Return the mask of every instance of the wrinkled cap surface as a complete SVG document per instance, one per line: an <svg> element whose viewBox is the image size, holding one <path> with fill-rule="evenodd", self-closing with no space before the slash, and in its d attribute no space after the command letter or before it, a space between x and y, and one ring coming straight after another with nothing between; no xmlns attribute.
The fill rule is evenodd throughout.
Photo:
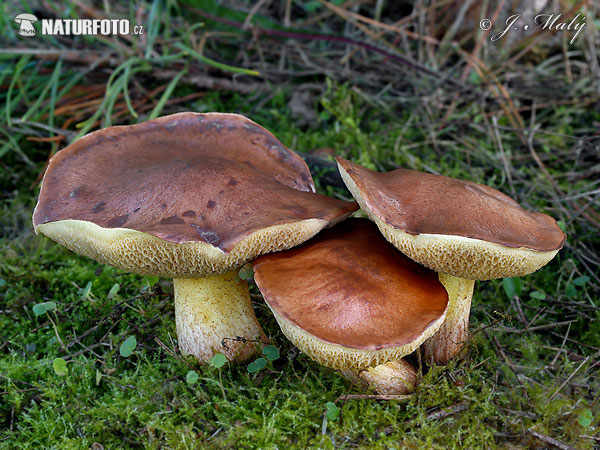
<svg viewBox="0 0 600 450"><path fill-rule="evenodd" d="M333 220L356 209L356 205L313 193L314 185L308 168L301 157L281 144L270 132L248 119L235 114L209 113L181 113L134 125L112 127L89 134L56 154L48 166L33 219L34 227L51 222L73 220L90 222L105 229L118 228L139 231L173 243L203 242L228 252L246 236L268 227L312 219Z"/></svg>
<svg viewBox="0 0 600 450"><path fill-rule="evenodd" d="M514 248L522 248L545 252L561 249L566 237L553 218L545 214L527 211L511 198L491 187L468 181L410 170L400 169L385 173L375 172L337 156L337 162L353 181L371 212L392 227L413 235L432 234L460 236L484 241Z"/></svg>
<svg viewBox="0 0 600 450"><path fill-rule="evenodd" d="M383 238L375 225L367 219L351 219L322 232L315 238L291 250L261 256L254 262L255 280L268 305L281 316L323 342L361 350L376 350L405 345L419 338L431 324L444 315L448 302L448 295L435 272L416 263L403 255Z"/></svg>

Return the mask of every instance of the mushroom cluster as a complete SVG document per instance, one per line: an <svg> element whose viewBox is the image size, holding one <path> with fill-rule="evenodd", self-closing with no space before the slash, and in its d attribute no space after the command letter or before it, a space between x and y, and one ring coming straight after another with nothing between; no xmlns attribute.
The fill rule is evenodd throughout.
<svg viewBox="0 0 600 450"><path fill-rule="evenodd" d="M458 354L467 337L470 308L475 280L521 276L534 272L549 262L562 247L566 236L550 216L524 210L511 198L488 186L442 176L401 169L386 173L378 173L336 156L341 175L347 187L371 220L351 219L325 232L295 249L259 257L254 263L256 283L284 333L299 349L321 364L341 370L345 376L382 394L401 394L410 391L416 384L416 371L402 358L424 343L426 360L443 365Z"/></svg>
<svg viewBox="0 0 600 450"><path fill-rule="evenodd" d="M357 202L347 202L316 194L310 171L301 157L281 144L270 132L241 115L221 113L179 113L135 125L111 127L89 134L56 154L48 164L33 217L34 229L73 251L130 272L174 278L175 310L179 349L205 362L219 351L232 361L248 360L259 346L247 342L269 342L254 314L246 282L236 276L240 267L253 260L256 283L284 334L301 350L320 364L340 370L346 377L382 393L407 393L416 387L416 370L403 358L423 345L430 361L445 363L458 354L467 335L474 280L521 276L534 272L551 260L564 244L565 236L551 216L524 211L513 199L486 185L403 169L379 174L337 156L339 172ZM363 219L346 219L361 206L371 220Z"/></svg>
<svg viewBox="0 0 600 450"><path fill-rule="evenodd" d="M218 351L232 360L242 361L252 356L258 346L247 342L268 342L253 312L246 281L238 279L236 269L262 254L290 248L312 237L322 229L342 220L357 209L357 205L317 194L308 168L300 156L285 147L269 132L247 118L234 114L208 113L181 113L129 126L116 126L93 132L60 151L51 159L44 177L33 219L34 229L77 253L134 273L174 278L175 308L178 343L182 352L207 362ZM223 346L227 337L234 340Z"/></svg>

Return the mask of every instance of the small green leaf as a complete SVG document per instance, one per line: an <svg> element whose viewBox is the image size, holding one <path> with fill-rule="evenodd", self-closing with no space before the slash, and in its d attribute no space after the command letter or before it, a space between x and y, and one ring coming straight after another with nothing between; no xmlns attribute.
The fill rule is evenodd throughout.
<svg viewBox="0 0 600 450"><path fill-rule="evenodd" d="M52 365L54 370L57 375L61 376L65 376L68 372L67 365L66 361L62 358L56 358L55 360L54 358Z"/></svg>
<svg viewBox="0 0 600 450"><path fill-rule="evenodd" d="M6 285L6 280L1 278L0 279L0 287L2 287Z"/></svg>
<svg viewBox="0 0 600 450"><path fill-rule="evenodd" d="M199 377L196 371L191 370L187 372L186 377L186 382L191 385L196 383L198 381Z"/></svg>
<svg viewBox="0 0 600 450"><path fill-rule="evenodd" d="M243 267L239 272L239 278L245 280L250 280L253 278L254 274L253 269L250 267Z"/></svg>
<svg viewBox="0 0 600 450"><path fill-rule="evenodd" d="M544 300L546 297L546 293L542 291L532 291L530 294L531 297L535 299L542 300Z"/></svg>
<svg viewBox="0 0 600 450"><path fill-rule="evenodd" d="M159 277L155 276L146 276L142 278L142 289L145 290L150 290L153 286L159 282Z"/></svg>
<svg viewBox="0 0 600 450"><path fill-rule="evenodd" d="M109 299L109 300L115 297L117 294L120 288L120 287L119 283L115 283L111 288L108 293L107 295L107 299Z"/></svg>
<svg viewBox="0 0 600 450"><path fill-rule="evenodd" d="M558 219L557 224L562 231L565 232L566 232L566 225L564 221Z"/></svg>
<svg viewBox="0 0 600 450"><path fill-rule="evenodd" d="M309 0L311 1L304 2L302 6L308 12L315 12L321 8L322 6L318 1L314 0Z"/></svg>
<svg viewBox="0 0 600 450"><path fill-rule="evenodd" d="M330 420L334 420L338 419L340 414L340 410L336 405L335 403L331 402L327 402L326 405L326 410L327 408L326 415L329 421Z"/></svg>
<svg viewBox="0 0 600 450"><path fill-rule="evenodd" d="M568 284L565 290L565 294L569 297L572 298L576 296L576 289L574 285L572 284Z"/></svg>
<svg viewBox="0 0 600 450"><path fill-rule="evenodd" d="M102 374L100 371L101 370L96 369L95 382L96 386L99 386L103 375Z"/></svg>
<svg viewBox="0 0 600 450"><path fill-rule="evenodd" d="M480 82L480 78L476 71L472 71L467 78L470 83L475 84L479 83Z"/></svg>
<svg viewBox="0 0 600 450"><path fill-rule="evenodd" d="M254 362L250 363L247 367L248 372L250 373L254 373L266 367L266 361L263 357L256 359Z"/></svg>
<svg viewBox="0 0 600 450"><path fill-rule="evenodd" d="M522 291L522 287L521 283L520 278L503 278L502 282L504 290L508 298L512 299L517 296L520 296Z"/></svg>
<svg viewBox="0 0 600 450"><path fill-rule="evenodd" d="M591 410L590 409L586 409L581 412L579 416L578 421L581 426L585 428L589 427L593 421L593 415Z"/></svg>
<svg viewBox="0 0 600 450"><path fill-rule="evenodd" d="M56 303L54 302L43 302L37 304L33 306L33 311L36 316L42 315L48 311L54 310L56 307Z"/></svg>
<svg viewBox="0 0 600 450"><path fill-rule="evenodd" d="M135 337L136 336L129 336L120 346L119 353L120 351L121 356L125 357L129 357L133 352L137 346L137 341Z"/></svg>
<svg viewBox="0 0 600 450"><path fill-rule="evenodd" d="M92 283L91 281L86 284L86 286L81 291L81 299L85 299L88 298L89 294L91 293Z"/></svg>
<svg viewBox="0 0 600 450"><path fill-rule="evenodd" d="M227 361L227 359L225 355L221 353L216 353L211 357L208 364L215 368L221 368Z"/></svg>
<svg viewBox="0 0 600 450"><path fill-rule="evenodd" d="M269 360L272 361L276 360L280 357L279 350L278 348L272 345L266 345L262 350L263 355Z"/></svg>
<svg viewBox="0 0 600 450"><path fill-rule="evenodd" d="M583 286L591 279L587 276L581 276L576 278L572 281L575 286Z"/></svg>

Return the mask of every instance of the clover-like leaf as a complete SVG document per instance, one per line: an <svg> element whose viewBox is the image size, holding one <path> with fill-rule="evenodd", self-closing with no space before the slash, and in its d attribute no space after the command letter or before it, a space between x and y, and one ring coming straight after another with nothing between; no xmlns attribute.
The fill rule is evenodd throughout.
<svg viewBox="0 0 600 450"><path fill-rule="evenodd" d="M86 285L81 291L81 299L86 299L90 295L92 286L92 282L91 281L86 284Z"/></svg>
<svg viewBox="0 0 600 450"><path fill-rule="evenodd" d="M196 371L191 370L187 372L186 377L186 382L191 385L196 383L198 381L199 377Z"/></svg>
<svg viewBox="0 0 600 450"><path fill-rule="evenodd" d="M276 347L272 345L266 345L262 350L263 356L264 354L267 360L273 361L277 360L280 356L279 349Z"/></svg>
<svg viewBox="0 0 600 450"><path fill-rule="evenodd" d="M36 316L42 315L43 314L56 308L56 303L54 302L43 302L37 304L33 306L33 311Z"/></svg>
<svg viewBox="0 0 600 450"><path fill-rule="evenodd" d="M591 410L589 409L584 409L580 414L578 420L579 424L583 427L586 428L590 426L593 421L593 414Z"/></svg>
<svg viewBox="0 0 600 450"><path fill-rule="evenodd" d="M120 346L119 351L122 357L129 357L137 347L137 341L135 337L136 336L129 336Z"/></svg>
<svg viewBox="0 0 600 450"><path fill-rule="evenodd" d="M340 410L335 403L331 402L327 402L326 405L326 415L329 421L330 420L336 420L338 419L340 414Z"/></svg>
<svg viewBox="0 0 600 450"><path fill-rule="evenodd" d="M153 286L159 282L160 278L156 276L144 276L142 279L142 290L145 291L149 291L151 290Z"/></svg>
<svg viewBox="0 0 600 450"><path fill-rule="evenodd" d="M579 286L580 287L585 285L590 279L589 277L584 275L576 278L572 280L572 282L575 286Z"/></svg>
<svg viewBox="0 0 600 450"><path fill-rule="evenodd" d="M533 291L530 293L530 297L535 298L533 299L544 300L546 297L546 293L542 291Z"/></svg>
<svg viewBox="0 0 600 450"><path fill-rule="evenodd" d="M208 364L215 368L221 368L227 361L227 359L225 355L221 353L216 353L211 357Z"/></svg>
<svg viewBox="0 0 600 450"><path fill-rule="evenodd" d="M254 274L253 269L250 267L242 267L239 272L239 278L243 280L250 280L253 278Z"/></svg>
<svg viewBox="0 0 600 450"><path fill-rule="evenodd" d="M318 1L314 0L311 0L306 2L302 3L302 7L309 13L313 13L319 10L322 6Z"/></svg>
<svg viewBox="0 0 600 450"><path fill-rule="evenodd" d="M107 295L107 299L109 300L115 297L117 294L120 288L120 287L119 283L114 283Z"/></svg>
<svg viewBox="0 0 600 450"><path fill-rule="evenodd" d="M68 372L67 365L66 361L62 358L56 358L55 360L54 358L52 365L54 370L57 375L61 376L65 376Z"/></svg>
<svg viewBox="0 0 600 450"><path fill-rule="evenodd" d="M575 286L572 284L568 284L565 290L565 295L566 293L567 297L571 298L575 297L577 293L576 290Z"/></svg>
<svg viewBox="0 0 600 450"><path fill-rule="evenodd" d="M265 359L261 357L250 363L247 367L248 372L250 373L254 373L265 368L266 366L266 361Z"/></svg>
<svg viewBox="0 0 600 450"><path fill-rule="evenodd" d="M522 291L522 287L521 283L520 278L503 278L502 282L504 290L508 298L512 299L517 296L520 296Z"/></svg>

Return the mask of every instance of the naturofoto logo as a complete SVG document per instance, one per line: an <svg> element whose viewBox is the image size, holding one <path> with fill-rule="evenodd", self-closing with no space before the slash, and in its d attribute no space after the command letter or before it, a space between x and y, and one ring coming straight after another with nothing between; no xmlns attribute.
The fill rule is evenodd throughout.
<svg viewBox="0 0 600 450"><path fill-rule="evenodd" d="M129 20L125 19L41 19L41 35L127 35L131 34L138 35L143 35L143 26L137 25L131 26ZM23 13L16 16L14 20L19 26L18 34L22 36L36 36L36 30L33 24L39 20L35 15L27 13Z"/></svg>
<svg viewBox="0 0 600 450"><path fill-rule="evenodd" d="M34 14L23 13L16 16L14 20L19 26L18 34L24 36L33 36L37 33L33 25L38 19Z"/></svg>

